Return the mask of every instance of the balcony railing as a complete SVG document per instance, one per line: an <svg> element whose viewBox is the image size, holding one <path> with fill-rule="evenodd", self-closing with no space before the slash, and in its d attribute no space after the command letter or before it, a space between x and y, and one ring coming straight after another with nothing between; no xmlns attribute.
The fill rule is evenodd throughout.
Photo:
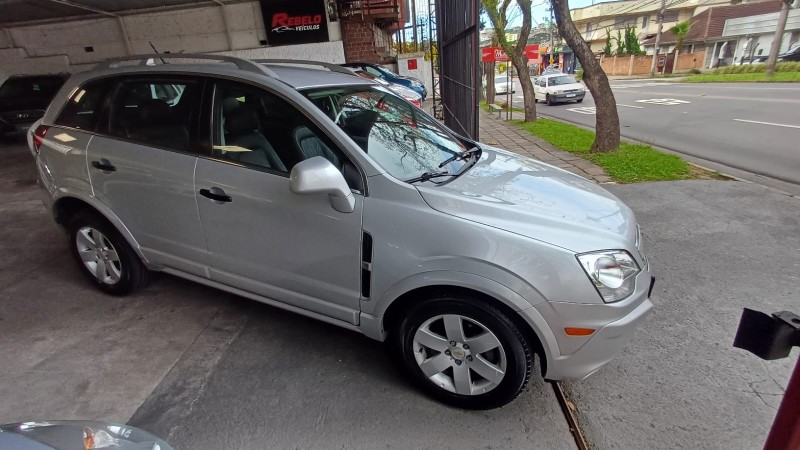
<svg viewBox="0 0 800 450"><path fill-rule="evenodd" d="M392 22L400 20L400 6L398 0L339 0L339 12L342 17L349 18L353 17L365 20L388 22Z"/></svg>

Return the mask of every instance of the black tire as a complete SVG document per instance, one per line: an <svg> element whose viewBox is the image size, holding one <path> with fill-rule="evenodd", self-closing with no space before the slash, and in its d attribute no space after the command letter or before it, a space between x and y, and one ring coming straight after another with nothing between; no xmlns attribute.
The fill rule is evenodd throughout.
<svg viewBox="0 0 800 450"><path fill-rule="evenodd" d="M538 99L534 97L534 103L538 104L539 100Z"/></svg>
<svg viewBox="0 0 800 450"><path fill-rule="evenodd" d="M548 106L552 106L554 103L548 93L546 96L546 105Z"/></svg>
<svg viewBox="0 0 800 450"><path fill-rule="evenodd" d="M582 103L583 101L583 99L579 99L575 102L578 103Z"/></svg>
<svg viewBox="0 0 800 450"><path fill-rule="evenodd" d="M135 252L114 226L98 213L91 211L82 211L74 216L68 225L68 231L70 250L83 273L101 290L112 295L121 296L129 294L146 285L149 277L149 272ZM103 282L92 273L83 261L80 255L78 245L78 232L87 227L92 228L100 232L105 240L117 252L118 258L119 279L111 283Z"/></svg>
<svg viewBox="0 0 800 450"><path fill-rule="evenodd" d="M405 370L416 385L431 397L455 407L471 409L490 409L500 407L514 400L523 390L531 375L533 360L533 354L530 344L507 315L480 297L460 294L452 295L445 293L423 301L413 306L399 323L393 334L393 344L401 359ZM451 314L459 315L467 319L478 322L494 334L501 345L505 356L506 369L502 379L494 388L481 394L465 395L450 391L436 384L424 374L417 361L414 346L414 337L418 329L430 319L438 316ZM474 370L468 368L472 381L481 379ZM468 335L466 326L463 334ZM454 354L448 354L452 361ZM445 374L448 368L440 373Z"/></svg>

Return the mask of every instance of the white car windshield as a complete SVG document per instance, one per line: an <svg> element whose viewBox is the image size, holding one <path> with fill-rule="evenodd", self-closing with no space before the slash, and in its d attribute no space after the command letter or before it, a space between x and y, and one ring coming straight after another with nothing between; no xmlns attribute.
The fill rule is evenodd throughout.
<svg viewBox="0 0 800 450"><path fill-rule="evenodd" d="M372 159L392 176L401 180L410 180L426 173L445 171L455 175L467 164L466 159L456 158L439 168L441 163L467 151L464 144L444 127L422 111L384 88L373 86L343 86L302 91L304 95L323 111L365 151Z"/></svg>
<svg viewBox="0 0 800 450"><path fill-rule="evenodd" d="M560 76L556 76L548 78L548 86L557 86L559 85L574 84L578 82L570 76L564 75Z"/></svg>

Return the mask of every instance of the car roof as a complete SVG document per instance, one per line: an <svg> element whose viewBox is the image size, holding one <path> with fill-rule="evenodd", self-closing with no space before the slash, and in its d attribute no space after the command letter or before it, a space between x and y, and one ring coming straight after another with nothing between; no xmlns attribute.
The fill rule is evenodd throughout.
<svg viewBox="0 0 800 450"><path fill-rule="evenodd" d="M369 85L375 83L352 74L348 74L331 71L325 68L310 66L305 67L285 65L291 63L260 63L245 61L250 65L249 70L242 70L233 64L221 63L208 63L182 64L162 63L151 65L134 64L112 67L99 67L87 72L81 73L75 77L81 82L106 76L132 74L140 75L173 73L245 78L251 79L255 77L268 77L284 83L297 90L315 87L324 87L344 85ZM257 70L258 65L264 66L266 70L262 73ZM297 63L302 64L303 60Z"/></svg>
<svg viewBox="0 0 800 450"><path fill-rule="evenodd" d="M542 78L549 78L559 76L571 76L571 74L569 74L560 72L558 73L544 74L539 77Z"/></svg>

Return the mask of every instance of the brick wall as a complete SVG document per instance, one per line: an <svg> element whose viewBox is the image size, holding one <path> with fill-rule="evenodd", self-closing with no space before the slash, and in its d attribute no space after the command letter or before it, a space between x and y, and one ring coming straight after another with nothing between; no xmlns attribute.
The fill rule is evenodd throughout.
<svg viewBox="0 0 800 450"><path fill-rule="evenodd" d="M382 64L389 61L383 54L388 50L384 48L379 48L376 44L376 33L386 33L378 28L372 23L353 19L343 19L341 21L345 58L347 62L366 62L378 64Z"/></svg>
<svg viewBox="0 0 800 450"><path fill-rule="evenodd" d="M705 51L696 51L698 52L691 53L679 54L674 64L673 72L689 70L694 68L699 69L703 68L705 60Z"/></svg>

